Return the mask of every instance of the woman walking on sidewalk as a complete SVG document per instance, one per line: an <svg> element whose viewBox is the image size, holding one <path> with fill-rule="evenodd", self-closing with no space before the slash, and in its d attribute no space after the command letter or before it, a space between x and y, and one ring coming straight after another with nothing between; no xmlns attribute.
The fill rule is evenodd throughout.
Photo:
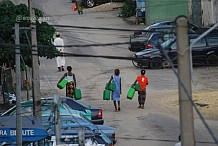
<svg viewBox="0 0 218 146"><path fill-rule="evenodd" d="M76 78L74 73L72 73L72 68L71 66L67 66L67 68L68 72L63 75L61 79L60 79L58 83L61 81L65 78L67 79L66 92L66 96L69 97L73 98L74 96L74 91L76 88Z"/></svg>
<svg viewBox="0 0 218 146"><path fill-rule="evenodd" d="M115 110L115 112L122 110L120 108L120 95L122 94L121 89L121 77L119 76L120 72L120 71L119 69L115 69L115 71L114 75L112 75L109 81L109 85L112 81L115 85L115 89L116 90L112 91L112 99L114 104ZM118 109L117 106L116 101L117 103L118 101Z"/></svg>

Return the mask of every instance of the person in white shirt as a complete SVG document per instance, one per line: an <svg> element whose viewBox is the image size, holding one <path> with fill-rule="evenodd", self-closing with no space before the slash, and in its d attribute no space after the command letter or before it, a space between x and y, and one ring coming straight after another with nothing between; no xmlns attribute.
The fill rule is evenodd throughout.
<svg viewBox="0 0 218 146"><path fill-rule="evenodd" d="M60 33L56 33L56 37L54 41L54 45L58 47L55 48L62 53L64 53L64 42L62 38L60 38ZM58 71L64 71L65 61L65 60L64 56L58 56L57 58L56 56L57 68L58 66Z"/></svg>
<svg viewBox="0 0 218 146"><path fill-rule="evenodd" d="M181 146L181 136L179 134L178 140L179 138L179 142L174 145L176 146Z"/></svg>

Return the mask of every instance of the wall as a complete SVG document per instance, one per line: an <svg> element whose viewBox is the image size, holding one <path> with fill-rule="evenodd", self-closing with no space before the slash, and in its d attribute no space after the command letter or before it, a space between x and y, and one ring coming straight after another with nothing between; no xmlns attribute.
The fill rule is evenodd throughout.
<svg viewBox="0 0 218 146"><path fill-rule="evenodd" d="M207 26L215 23L218 22L218 1L213 0L207 1L209 0L204 0L200 3L202 3L202 22L203 26Z"/></svg>
<svg viewBox="0 0 218 146"><path fill-rule="evenodd" d="M175 20L176 17L180 15L184 15L188 17L188 13L189 9L188 8L188 4L187 0L176 0L178 1L172 0L147 0L146 3L146 24L151 24L157 21L168 20Z"/></svg>

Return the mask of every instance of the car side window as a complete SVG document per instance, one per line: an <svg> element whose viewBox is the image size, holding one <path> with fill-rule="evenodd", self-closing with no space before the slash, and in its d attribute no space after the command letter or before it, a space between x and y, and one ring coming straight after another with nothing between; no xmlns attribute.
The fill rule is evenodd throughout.
<svg viewBox="0 0 218 146"><path fill-rule="evenodd" d="M209 46L216 45L218 45L218 37L214 36L209 36L208 38L207 36L207 41Z"/></svg>
<svg viewBox="0 0 218 146"><path fill-rule="evenodd" d="M169 40L169 39L174 37L174 34L165 34L163 37L163 41L165 41Z"/></svg>
<svg viewBox="0 0 218 146"><path fill-rule="evenodd" d="M206 46L206 42L204 38L203 38L199 40L192 46L195 47L202 47ZM190 39L190 45L194 40L196 39Z"/></svg>
<svg viewBox="0 0 218 146"><path fill-rule="evenodd" d="M177 46L176 41L171 45L171 49L174 50L178 47Z"/></svg>

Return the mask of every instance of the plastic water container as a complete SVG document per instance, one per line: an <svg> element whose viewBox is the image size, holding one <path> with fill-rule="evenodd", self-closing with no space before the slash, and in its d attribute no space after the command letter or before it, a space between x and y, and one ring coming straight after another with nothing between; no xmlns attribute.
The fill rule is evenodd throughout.
<svg viewBox="0 0 218 146"><path fill-rule="evenodd" d="M103 93L103 100L110 100L110 92L112 91L108 90L104 90Z"/></svg>
<svg viewBox="0 0 218 146"><path fill-rule="evenodd" d="M115 89L115 85L112 81L108 87L108 84L110 83L106 83L106 85L105 89L112 91L116 90Z"/></svg>
<svg viewBox="0 0 218 146"><path fill-rule="evenodd" d="M66 78L65 78L57 84L57 86L59 89L63 89L66 85L68 82Z"/></svg>
<svg viewBox="0 0 218 146"><path fill-rule="evenodd" d="M74 92L74 97L76 100L80 100L82 98L82 94L80 89L75 89Z"/></svg>
<svg viewBox="0 0 218 146"><path fill-rule="evenodd" d="M128 91L127 95L127 99L128 99L132 100L134 96L135 92L135 88L133 88L131 87Z"/></svg>
<svg viewBox="0 0 218 146"><path fill-rule="evenodd" d="M136 91L139 91L140 89L140 84L135 84L135 87L134 87Z"/></svg>

